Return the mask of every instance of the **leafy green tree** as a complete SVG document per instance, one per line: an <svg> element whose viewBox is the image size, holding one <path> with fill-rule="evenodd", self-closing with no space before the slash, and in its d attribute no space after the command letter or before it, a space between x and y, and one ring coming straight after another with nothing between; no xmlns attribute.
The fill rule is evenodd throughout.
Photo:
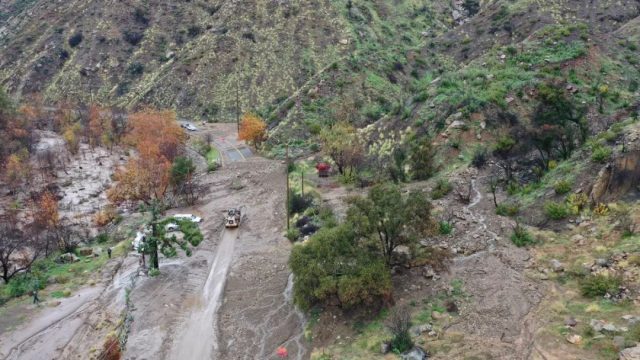
<svg viewBox="0 0 640 360"><path fill-rule="evenodd" d="M140 250L142 253L150 256L150 263L149 265L151 269L159 269L159 252L168 257L172 257L177 255L176 246L183 250L187 256L191 256L192 252L189 246L198 246L203 239L202 233L200 231L198 225L188 220L179 220L172 218L168 218L161 221L159 219L164 211L164 207L159 201L154 201L148 208L152 217L150 224L151 232L146 238ZM176 223L179 227L180 231L184 233L184 239L179 241L175 235L167 237L165 227L168 223Z"/></svg>
<svg viewBox="0 0 640 360"><path fill-rule="evenodd" d="M435 153L430 137L422 137L411 142L410 153L410 161L414 180L425 180L431 177L435 172L434 157Z"/></svg>
<svg viewBox="0 0 640 360"><path fill-rule="evenodd" d="M289 262L296 280L294 286L294 300L302 309L307 309L318 303L326 303L348 308L358 305L369 304L374 304L390 300L392 295L392 287L390 274L383 261L375 252L367 251L367 247L360 243L358 237L349 224L343 224L333 228L323 228L306 242L293 248Z"/></svg>
<svg viewBox="0 0 640 360"><path fill-rule="evenodd" d="M352 206L347 211L347 221L359 237L376 240L379 253L385 264L389 267L393 266L393 253L396 248L401 245L413 247L421 237L428 236L435 228L434 222L431 216L431 205L422 191L412 191L407 196L403 196L399 188L393 184L380 184L373 187L366 198L357 197L350 200Z"/></svg>
<svg viewBox="0 0 640 360"><path fill-rule="evenodd" d="M548 170L548 161L557 156L564 159L569 157L578 144L585 141L588 131L588 127L584 117L585 109L576 105L572 99L567 96L564 83L551 81L540 85L538 89L538 98L539 102L533 114L533 123L534 127L530 133L533 145L541 155L543 168Z"/></svg>
<svg viewBox="0 0 640 360"><path fill-rule="evenodd" d="M195 203L197 193L200 188L195 176L196 168L191 159L184 157L175 158L170 171L170 183L173 189L174 194L182 196L189 205Z"/></svg>
<svg viewBox="0 0 640 360"><path fill-rule="evenodd" d="M331 127L323 129L320 134L320 138L324 146L324 150L331 158L335 163L341 175L352 175L354 169L360 162L363 156L363 150L357 135L356 130L353 126L345 122L338 122Z"/></svg>

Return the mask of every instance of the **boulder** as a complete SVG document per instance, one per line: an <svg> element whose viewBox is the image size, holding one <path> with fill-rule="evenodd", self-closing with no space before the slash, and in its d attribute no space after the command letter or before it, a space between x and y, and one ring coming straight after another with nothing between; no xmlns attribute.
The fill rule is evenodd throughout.
<svg viewBox="0 0 640 360"><path fill-rule="evenodd" d="M636 345L635 347L629 348L622 350L619 354L619 360L640 360L640 345Z"/></svg>
<svg viewBox="0 0 640 360"><path fill-rule="evenodd" d="M416 346L402 354L400 358L403 360L426 360L428 357L427 353L421 348Z"/></svg>
<svg viewBox="0 0 640 360"><path fill-rule="evenodd" d="M583 338L579 335L575 334L571 334L566 337L566 339L567 341L572 344L578 345L581 343L582 339Z"/></svg>
<svg viewBox="0 0 640 360"><path fill-rule="evenodd" d="M570 317L566 319L564 323L566 324L564 325L571 327L575 327L577 324L576 318Z"/></svg>
<svg viewBox="0 0 640 360"><path fill-rule="evenodd" d="M74 254L70 253L66 253L59 256L58 261L62 263L71 263L78 262L80 259Z"/></svg>
<svg viewBox="0 0 640 360"><path fill-rule="evenodd" d="M432 267L428 265L426 266L424 266L422 270L422 274L425 278L430 279L435 278L433 277L437 274L436 273Z"/></svg>
<svg viewBox="0 0 640 360"><path fill-rule="evenodd" d="M552 259L550 262L551 268L552 268L554 272L558 273L559 272L563 272L564 270L564 266L560 261L556 259Z"/></svg>
<svg viewBox="0 0 640 360"><path fill-rule="evenodd" d="M84 248L80 248L77 250L79 255L84 256L89 256L93 254L93 249L91 248L86 247Z"/></svg>
<svg viewBox="0 0 640 360"><path fill-rule="evenodd" d="M416 325L411 327L409 331L412 336L416 337L422 335L423 333L432 331L433 329L431 324L423 324L421 325Z"/></svg>
<svg viewBox="0 0 640 360"><path fill-rule="evenodd" d="M381 352L382 354L386 354L390 352L391 350L391 346L389 342L382 342L381 345Z"/></svg>

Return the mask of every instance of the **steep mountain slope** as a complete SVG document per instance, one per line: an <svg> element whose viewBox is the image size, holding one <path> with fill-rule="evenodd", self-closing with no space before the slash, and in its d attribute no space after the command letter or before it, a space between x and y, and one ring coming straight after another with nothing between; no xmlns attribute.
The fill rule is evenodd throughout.
<svg viewBox="0 0 640 360"><path fill-rule="evenodd" d="M0 82L13 94L24 97L39 93L49 102L64 98L85 101L93 99L104 103L128 107L138 104L175 108L184 116L220 120L232 120L235 115L237 91L244 110L268 104L280 97L286 97L318 69L322 68L348 50L348 43L343 40L346 27L330 1L307 2L271 1L97 1L77 0L61 2L16 0L0 6L0 47Z"/></svg>

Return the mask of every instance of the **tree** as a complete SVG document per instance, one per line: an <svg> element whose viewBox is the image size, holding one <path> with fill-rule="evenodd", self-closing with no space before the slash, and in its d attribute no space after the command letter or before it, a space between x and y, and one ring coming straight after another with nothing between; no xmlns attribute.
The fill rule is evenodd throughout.
<svg viewBox="0 0 640 360"><path fill-rule="evenodd" d="M347 212L347 221L359 237L375 239L380 256L388 267L395 265L393 255L395 249L402 244L413 248L419 239L432 233L435 227L431 214L431 205L427 200L423 192L417 191L412 191L404 198L398 187L392 184L380 184L373 187L369 192L367 198L357 197L350 200L351 206Z"/></svg>
<svg viewBox="0 0 640 360"><path fill-rule="evenodd" d="M493 153L498 159L497 165L504 170L506 182L510 182L513 178L513 165L511 159L512 152L516 145L516 141L511 136L507 135L503 135L498 138L494 147Z"/></svg>
<svg viewBox="0 0 640 360"><path fill-rule="evenodd" d="M170 181L174 194L182 196L188 204L194 204L196 199L196 194L199 189L199 186L196 180L195 174L196 168L191 159L184 157L177 157L172 165L171 170Z"/></svg>
<svg viewBox="0 0 640 360"><path fill-rule="evenodd" d="M247 113L243 115L240 123L240 127L238 137L241 140L247 141L252 143L256 146L259 146L266 138L267 133L266 130L267 127L265 122L258 116L251 113Z"/></svg>
<svg viewBox="0 0 640 360"><path fill-rule="evenodd" d="M16 218L11 216L3 216L0 220L0 265L2 272L1 277L6 285L16 274L29 269L39 255L40 251L39 246L18 227Z"/></svg>
<svg viewBox="0 0 640 360"><path fill-rule="evenodd" d="M359 244L357 236L349 224L343 224L333 228L323 228L302 245L293 247L289 263L295 277L294 288L294 301L305 310L318 303L337 305L344 308L350 308L357 305L374 305L391 301L392 297L392 287L390 274L381 258L376 253L368 251Z"/></svg>
<svg viewBox="0 0 640 360"><path fill-rule="evenodd" d="M29 155L25 148L18 153L11 154L7 159L4 170L4 177L7 184L12 191L18 191L21 187L25 179L28 179L31 171L31 168L28 161Z"/></svg>
<svg viewBox="0 0 640 360"><path fill-rule="evenodd" d="M89 108L89 119L88 124L89 132L88 130L89 146L94 147L100 145L111 146L113 142L113 137L112 124L110 117L109 110L101 107L95 104L91 104Z"/></svg>
<svg viewBox="0 0 640 360"><path fill-rule="evenodd" d="M557 156L563 159L567 159L579 143L585 142L588 131L588 127L584 119L585 108L576 106L566 93L563 82L552 81L539 85L538 98L539 102L533 114L533 128L530 132L533 144L538 150L541 156L542 166L547 171L549 161Z"/></svg>
<svg viewBox="0 0 640 360"><path fill-rule="evenodd" d="M325 152L329 155L336 165L341 175L351 175L355 166L359 164L363 156L363 150L354 127L346 122L338 122L331 127L323 129L320 134L320 138L323 144Z"/></svg>
<svg viewBox="0 0 640 360"><path fill-rule="evenodd" d="M431 177L435 172L434 159L435 151L430 139L427 137L422 137L411 142L411 153L410 158L413 175L413 179L418 180L425 180Z"/></svg>
<svg viewBox="0 0 640 360"><path fill-rule="evenodd" d="M155 200L161 200L165 195L170 184L170 177L171 163L183 150L186 137L176 121L175 112L147 110L130 116L131 130L125 137L129 144L136 147L137 156L130 159L124 167L116 171L115 176L116 184L108 191L108 197L113 203L132 202L141 201L148 204Z"/></svg>

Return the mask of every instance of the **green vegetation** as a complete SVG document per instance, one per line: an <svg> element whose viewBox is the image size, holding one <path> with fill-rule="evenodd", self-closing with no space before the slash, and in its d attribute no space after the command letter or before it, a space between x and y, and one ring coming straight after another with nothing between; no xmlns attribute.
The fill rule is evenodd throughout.
<svg viewBox="0 0 640 360"><path fill-rule="evenodd" d="M519 247L528 246L534 244L535 240L531 234L525 228L518 224L517 224L511 236L511 239L514 244Z"/></svg>
<svg viewBox="0 0 640 360"><path fill-rule="evenodd" d="M438 180L435 187L434 188L431 193L431 198L435 200L443 198L445 196L450 193L453 188L453 187L449 182L448 180L443 178Z"/></svg>
<svg viewBox="0 0 640 360"><path fill-rule="evenodd" d="M381 184L373 187L366 198L352 198L345 223L332 227L324 226L305 243L294 247L290 259L290 265L295 276L294 295L296 303L304 309L327 302L337 302L341 308L349 308L358 305L366 304L378 306L389 301L392 297L390 270L392 266L407 260L396 257L395 250L401 246L413 247L421 236L433 232L434 228L430 213L431 207L421 192L413 192L404 197L397 186L390 184Z"/></svg>
<svg viewBox="0 0 640 360"><path fill-rule="evenodd" d="M606 295L607 293L613 295L619 293L619 288L622 282L622 278L615 276L610 276L598 274L599 275L589 275L580 281L580 287L582 294L587 297L598 297Z"/></svg>
<svg viewBox="0 0 640 360"><path fill-rule="evenodd" d="M560 220L564 219L569 216L570 212L566 204L552 201L545 202L544 209L545 213L550 219L555 220Z"/></svg>
<svg viewBox="0 0 640 360"><path fill-rule="evenodd" d="M506 216L512 217L518 215L518 214L520 210L520 205L519 203L514 201L509 201L511 202L504 202L499 204L496 208L496 213L497 215Z"/></svg>
<svg viewBox="0 0 640 360"><path fill-rule="evenodd" d="M554 189L555 193L559 195L563 195L571 191L572 185L573 184L569 181L565 180L560 180L554 184Z"/></svg>
<svg viewBox="0 0 640 360"><path fill-rule="evenodd" d="M453 226L450 222L444 221L440 221L439 224L439 233L442 235L447 235L451 234L453 230Z"/></svg>

